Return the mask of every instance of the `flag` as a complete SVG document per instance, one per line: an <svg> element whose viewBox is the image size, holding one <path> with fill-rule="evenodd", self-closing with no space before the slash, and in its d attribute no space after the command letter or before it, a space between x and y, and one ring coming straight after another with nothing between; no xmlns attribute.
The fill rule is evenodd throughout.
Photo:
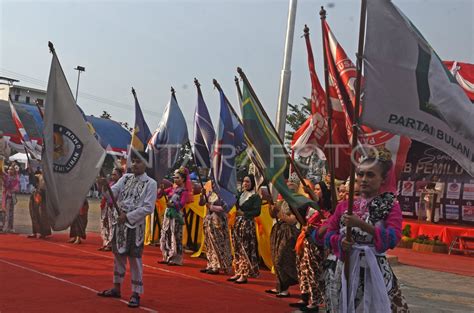
<svg viewBox="0 0 474 313"><path fill-rule="evenodd" d="M205 103L200 89L198 89L198 94L196 107L195 111L194 128L194 156L197 167L211 169L211 163L213 147L216 135L214 129L206 103Z"/></svg>
<svg viewBox="0 0 474 313"><path fill-rule="evenodd" d="M149 128L144 118L135 90L132 87L132 93L134 97L135 103L135 123L132 134L130 152L133 148L136 151L145 151L148 142L151 137L151 133Z"/></svg>
<svg viewBox="0 0 474 313"><path fill-rule="evenodd" d="M212 170L218 195L227 205L228 210L232 208L236 201L237 183L236 166L235 161L237 156L246 149L247 146L245 141L244 130L242 126L231 112L225 96L222 90L219 91L220 101L220 115L217 136L214 147L214 152L212 162Z"/></svg>
<svg viewBox="0 0 474 313"><path fill-rule="evenodd" d="M186 121L181 111L174 95L172 95L170 101L166 107L161 121L158 127L155 131L150 140L148 146L152 156L153 162L153 178L160 184L162 180L169 170L173 167L177 160L181 146L188 141L188 133Z"/></svg>
<svg viewBox="0 0 474 313"><path fill-rule="evenodd" d="M348 57L341 45L339 44L326 21L324 21L324 35L325 33L324 43L326 47L326 55L330 77L334 87L333 94L336 94L340 104L336 110L344 114L339 119L344 118L347 132L347 139L352 139L352 126L354 121L355 93L355 84L357 72L355 65ZM400 174L405 164L407 154L412 141L404 136L400 136L363 125L361 125L361 132L359 132L358 140L362 145L377 146L384 146L391 151L396 175ZM363 102L360 107L363 107Z"/></svg>
<svg viewBox="0 0 474 313"><path fill-rule="evenodd" d="M315 150L317 153L319 158L325 160L326 158L322 151L328 140L328 116L326 100L326 95L320 83L315 70L314 59L309 36L309 28L305 27L305 39L308 57L308 63L311 81L312 90L311 91L311 115L295 133L292 140L291 145L292 151L304 157L309 157Z"/></svg>
<svg viewBox="0 0 474 313"><path fill-rule="evenodd" d="M72 222L79 212L90 188L94 182L100 170L106 153L89 130L83 118L77 118L81 113L72 94L57 56L51 45L53 55L48 83L46 98L43 135L45 147L43 153L43 168L46 187L47 210L52 222L53 229L57 231L66 229Z"/></svg>
<svg viewBox="0 0 474 313"><path fill-rule="evenodd" d="M257 161L263 170L265 179L273 185L287 202L291 208L296 209L306 206L311 203L315 205L312 200L289 190L284 179L284 174L287 169L289 157L281 143L281 142L270 121L267 119L265 114L250 92L250 87L244 79L243 88L243 114L242 118L246 137L252 148Z"/></svg>
<svg viewBox="0 0 474 313"><path fill-rule="evenodd" d="M28 154L37 160L41 160L41 150L42 150L39 145L33 144L33 143L27 133L25 128L22 123L18 114L15 107L10 99L8 99L11 111L12 117L13 120L17 130L18 134L19 135L24 147ZM8 85L7 88L9 88Z"/></svg>
<svg viewBox="0 0 474 313"><path fill-rule="evenodd" d="M455 78L458 83L463 89L467 95L471 102L474 102L474 64L465 63L461 62L453 61L442 61L445 65L450 71Z"/></svg>
<svg viewBox="0 0 474 313"><path fill-rule="evenodd" d="M366 78L365 96L362 120L365 124L384 130L405 135L440 149L455 159L470 175L474 175L474 129L471 124L474 119L474 107L460 86L430 45L407 17L390 0L369 0L367 7L367 32L364 57Z"/></svg>

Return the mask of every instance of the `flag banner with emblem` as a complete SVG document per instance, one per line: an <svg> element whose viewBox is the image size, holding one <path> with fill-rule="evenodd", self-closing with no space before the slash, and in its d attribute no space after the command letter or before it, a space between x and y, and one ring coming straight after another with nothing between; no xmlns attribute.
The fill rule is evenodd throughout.
<svg viewBox="0 0 474 313"><path fill-rule="evenodd" d="M472 124L474 117L474 107L463 90L430 45L407 17L390 0L369 0L367 7L367 32L364 57L365 75L365 95L363 111L361 118L364 124L384 130L405 135L440 149L455 159L470 175L474 175L474 128ZM399 53L402 47L403 53Z"/></svg>
<svg viewBox="0 0 474 313"><path fill-rule="evenodd" d="M245 141L244 130L242 126L231 112L223 91L219 91L220 101L220 115L217 136L214 147L214 152L212 162L212 171L214 176L216 191L221 199L226 203L229 210L232 208L236 201L237 186L236 163L236 157L246 149L247 145Z"/></svg>
<svg viewBox="0 0 474 313"><path fill-rule="evenodd" d="M355 104L355 84L357 72L356 67L352 61L348 58L344 50L335 37L326 21L324 21L324 35L325 33L324 43L326 46L326 55L330 77L340 103L339 107L343 111L348 138L352 138L353 115ZM405 164L407 154L411 144L411 140L407 136L402 136L365 125L361 125L361 130L359 133L358 140L360 144L372 146L383 146L391 151L396 175L400 174ZM364 107L364 103L361 103L361 107Z"/></svg>
<svg viewBox="0 0 474 313"><path fill-rule="evenodd" d="M291 144L292 151L303 157L309 157L312 153L316 151L319 158L324 160L327 159L322 150L328 141L328 116L326 100L326 95L320 83L316 73L313 54L309 34L309 30L306 26L305 31L305 39L308 57L308 63L312 88L311 93L311 115L294 134Z"/></svg>
<svg viewBox="0 0 474 313"><path fill-rule="evenodd" d="M153 167L153 178L160 184L164 177L175 164L178 158L179 152L183 144L189 141L186 121L174 95L172 95L170 100L164 111L163 116L158 127L153 134L148 145L148 150L152 157Z"/></svg>
<svg viewBox="0 0 474 313"><path fill-rule="evenodd" d="M105 151L90 131L84 119L78 117L81 113L75 101L57 56L52 48L53 55L47 89L45 105L44 127L43 134L45 147L43 153L43 169L46 186L46 194L47 208L52 224L52 228L56 231L63 230L70 226L83 204L88 192L98 175L105 157Z"/></svg>
<svg viewBox="0 0 474 313"><path fill-rule="evenodd" d="M196 166L203 168L210 169L213 149L213 145L215 141L215 137L216 135L208 109L202 95L202 93L198 87L197 105L196 103L194 126L194 155Z"/></svg>
<svg viewBox="0 0 474 313"><path fill-rule="evenodd" d="M136 151L145 151L148 142L152 135L150 130L144 118L135 90L132 87L132 93L134 97L135 103L135 124L133 130L131 142L131 149L134 149Z"/></svg>
<svg viewBox="0 0 474 313"><path fill-rule="evenodd" d="M287 187L284 176L289 162L289 156L282 145L277 133L275 132L270 120L267 119L266 115L256 101L259 101L254 98L246 81L244 79L243 88L243 95L242 99L243 105L243 111L242 118L246 137L251 146L256 159L264 173L263 174L266 180L273 185L293 209L301 208L311 204L316 205L313 201L303 196L293 192Z"/></svg>

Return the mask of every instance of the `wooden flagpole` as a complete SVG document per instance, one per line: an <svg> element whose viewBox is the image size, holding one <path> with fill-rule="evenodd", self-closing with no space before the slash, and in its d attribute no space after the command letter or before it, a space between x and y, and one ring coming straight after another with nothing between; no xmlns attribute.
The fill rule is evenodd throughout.
<svg viewBox="0 0 474 313"><path fill-rule="evenodd" d="M357 74L355 84L355 91L354 118L352 128L352 155L353 155L358 143L359 115L360 107L361 85L363 58L363 52L365 36L366 12L367 0L361 0L360 24L359 31L359 39L357 57ZM355 172L356 164L354 164L354 160L352 160L351 165L349 190L348 215L353 215L355 181ZM350 253L346 252L346 257L344 269L347 281L349 282L349 275L350 271L349 260ZM350 242L352 241L351 227L347 226L346 229L346 240Z"/></svg>
<svg viewBox="0 0 474 313"><path fill-rule="evenodd" d="M327 35L325 29L324 24L326 17L326 12L323 6L321 6L320 15L321 20L323 52L324 68L325 89L326 93L326 102L328 117L327 121L328 123L328 136L329 149L327 149L329 152L329 161L331 178L330 183L331 197L332 207L334 211L337 204L337 199L335 183L335 157L333 147L332 124L333 116L333 112L332 105L330 101L329 91L330 87L329 82L329 75L327 55L325 40ZM306 26L305 28L305 37L306 35Z"/></svg>
<svg viewBox="0 0 474 313"><path fill-rule="evenodd" d="M267 188L271 200L271 204L273 204L273 201L272 192L264 174L263 169L260 165L256 160L253 160L252 154L251 150L248 155L251 159L252 163L256 166L263 178L263 182ZM227 105L234 116L242 127L242 129L244 125L242 121L232 105L227 98L227 97L224 93L225 102L226 100ZM237 87L237 91L239 95L240 99L242 99L242 93L240 89L239 82L239 81L236 76L235 78L235 82ZM218 83L216 79L213 79L212 82L217 89L217 90L222 91L221 85ZM245 136L245 140L249 146L252 146L252 144L249 140L247 136Z"/></svg>
<svg viewBox="0 0 474 313"><path fill-rule="evenodd" d="M259 108L275 134L279 142L282 147L287 159L295 170L301 182L304 187L309 187L304 179L304 178L299 169L296 165L294 161L290 156L283 142L267 114L260 102L242 69L238 66L237 71L246 85L247 85L252 96L255 100L256 104ZM292 210L302 226L306 225L306 221L297 210Z"/></svg>

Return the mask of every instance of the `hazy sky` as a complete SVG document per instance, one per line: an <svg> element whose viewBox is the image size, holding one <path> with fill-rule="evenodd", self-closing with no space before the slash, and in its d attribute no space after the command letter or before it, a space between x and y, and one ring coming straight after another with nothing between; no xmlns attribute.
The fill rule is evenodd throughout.
<svg viewBox="0 0 474 313"><path fill-rule="evenodd" d="M20 79L20 84L36 88L46 88L51 58L47 44L48 40L53 42L73 93L76 89L77 73L74 69L79 64L87 69L81 76L78 102L87 114L99 115L106 109L115 120L134 123L133 98L129 88L134 85L149 126L154 130L170 97L170 85L176 89L178 102L187 120L190 134L192 134L196 92L193 82L194 76L200 80L204 96L216 127L219 109L218 94L212 84L212 79L217 78L233 105L237 105L234 81L237 66L242 67L271 118L275 117L278 98L280 76L282 67L289 1L248 1L228 0L214 1L198 0L179 1L12 1L0 0L0 75ZM340 43L352 59L357 48L360 1L319 1L299 0L298 4L293 52L290 103L297 103L310 94L310 84L304 40L301 36L305 23L311 28L311 36L318 74L322 83L322 55L319 10L321 5L328 6L328 22ZM474 63L474 0L394 0L395 4L409 17L444 60L455 60Z"/></svg>

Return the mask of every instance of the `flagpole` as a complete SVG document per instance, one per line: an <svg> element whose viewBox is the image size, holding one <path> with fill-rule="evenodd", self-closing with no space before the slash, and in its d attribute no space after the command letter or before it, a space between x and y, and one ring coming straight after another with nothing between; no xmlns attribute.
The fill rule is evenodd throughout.
<svg viewBox="0 0 474 313"><path fill-rule="evenodd" d="M278 134L275 128L264 109L255 93L246 76L242 69L238 66L237 71L246 85L247 85L251 94L255 100L257 105L268 122L275 134ZM286 157L289 161L291 165L295 170L301 182L304 187L309 187L304 179L304 178L299 169L296 165L294 161L290 156L282 140L278 135L277 137L279 142L282 147ZM301 220L300 222L303 226L307 224L297 210L292 211L298 219L298 216Z"/></svg>
<svg viewBox="0 0 474 313"><path fill-rule="evenodd" d="M329 162L331 178L330 183L331 196L331 200L333 211L337 205L337 199L335 183L335 165L334 163L335 159L333 147L332 126L333 112L332 105L330 101L329 90L329 76L328 63L326 55L326 46L325 42L326 34L324 24L326 17L326 12L323 6L321 6L320 15L322 32L323 48L324 71L325 85L326 97L326 101L328 116L328 133L329 149L327 149L329 153ZM305 37L307 27L305 25ZM309 37L309 28L307 34Z"/></svg>
<svg viewBox="0 0 474 313"><path fill-rule="evenodd" d="M355 102L353 115L354 117L354 122L352 126L352 153L354 153L358 143L359 114L360 107L361 85L363 58L363 52L365 36L366 12L367 0L361 0L360 24L359 31L359 39L357 57L357 74L355 84ZM355 180L355 170L356 166L352 160L350 171L349 196L347 215L353 215ZM349 275L350 271L349 264L349 254L347 251L344 269L347 281L349 281ZM346 226L346 240L350 242L352 241L351 227Z"/></svg>
<svg viewBox="0 0 474 313"><path fill-rule="evenodd" d="M237 90L238 96L240 100L241 103L242 100L242 92L240 87L239 80L237 76L236 77L235 75L234 80Z"/></svg>
<svg viewBox="0 0 474 313"><path fill-rule="evenodd" d="M295 24L297 5L297 0L289 0L289 7L287 29L285 45L284 57L283 66L280 83L279 99L276 120L276 126L278 130L276 133L279 137L284 138L289 95L291 75L291 64L293 41Z"/></svg>
<svg viewBox="0 0 474 313"><path fill-rule="evenodd" d="M255 165L264 179L264 181L270 196L272 200L273 198L272 193L267 181L264 176L264 172L260 165L257 161L252 160L252 163ZM239 123L239 124L243 126L243 123L241 119L237 114L231 103L228 100L225 94L223 92L225 100L232 113ZM216 79L213 79L213 83L216 88L219 92L223 91L220 85ZM252 145L249 141L246 135L245 138L250 147ZM248 156L252 159L251 155L249 152ZM240 92L238 96L242 97ZM238 91L240 91L240 87L238 87ZM237 82L238 85L238 79L236 82Z"/></svg>

